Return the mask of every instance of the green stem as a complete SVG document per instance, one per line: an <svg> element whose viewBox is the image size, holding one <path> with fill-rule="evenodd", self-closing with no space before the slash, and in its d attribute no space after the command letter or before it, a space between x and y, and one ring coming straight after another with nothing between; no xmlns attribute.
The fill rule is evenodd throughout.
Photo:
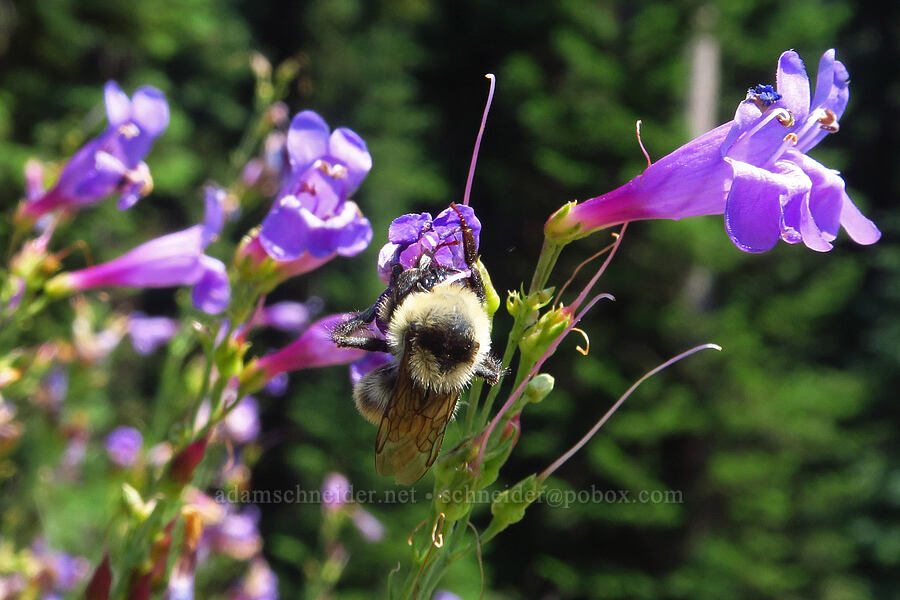
<svg viewBox="0 0 900 600"><path fill-rule="evenodd" d="M565 244L558 244L545 238L529 290L529 294L533 294L538 292L545 288L547 282Z"/></svg>

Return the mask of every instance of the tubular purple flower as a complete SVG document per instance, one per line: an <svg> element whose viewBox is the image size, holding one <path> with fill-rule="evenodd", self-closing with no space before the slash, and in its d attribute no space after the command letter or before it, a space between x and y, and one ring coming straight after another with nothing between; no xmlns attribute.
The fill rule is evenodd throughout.
<svg viewBox="0 0 900 600"><path fill-rule="evenodd" d="M544 229L548 239L562 244L587 235L596 230L629 221L648 219L674 219L724 213L726 232L738 248L747 252L765 252L774 246L779 238L790 244L801 242L815 251L828 251L842 226L856 243L873 244L882 234L870 220L863 216L847 195L841 175L805 155L828 133L836 133L849 96L847 70L830 49L822 56L812 101L808 76L799 55L791 49L780 56L776 77L777 91L765 84L751 88L736 112L734 120L704 134L648 167L642 174L616 190L579 204L569 203L549 218Z"/></svg>
<svg viewBox="0 0 900 600"><path fill-rule="evenodd" d="M117 465L121 467L130 467L136 462L140 454L143 442L142 434L136 429L131 427L118 427L107 436L105 443L106 450L111 460Z"/></svg>
<svg viewBox="0 0 900 600"><path fill-rule="evenodd" d="M152 353L160 346L168 342L178 331L178 322L174 319L163 317L150 317L141 312L134 312L128 319L128 332L131 338L132 344L136 352L141 355L148 355Z"/></svg>
<svg viewBox="0 0 900 600"><path fill-rule="evenodd" d="M149 152L155 139L167 128L169 121L169 109L164 93L151 86L140 86L130 100L115 81L108 81L104 89L104 97L109 125L101 135L87 143L65 165L55 186L39 197L22 205L19 215L33 220L57 208L75 208L94 203L113 193L120 193L119 208L126 209L132 206L152 189L153 185L149 170L143 159Z"/></svg>
<svg viewBox="0 0 900 600"><path fill-rule="evenodd" d="M322 497L322 508L327 512L336 511L352 501L352 488L348 479L340 473L332 472L327 475L323 482L321 491Z"/></svg>
<svg viewBox="0 0 900 600"><path fill-rule="evenodd" d="M353 256L367 247L372 238L371 226L355 203L347 200L358 187L371 168L372 160L365 143L357 134L347 128L339 128L331 132L326 122L316 113L307 109L294 117L287 135L286 143L290 164L290 171L272 209L261 225L259 240L266 253L276 261L294 261L307 253L316 258L331 258L336 255Z"/></svg>
<svg viewBox="0 0 900 600"><path fill-rule="evenodd" d="M246 396L241 399L236 407L229 412L224 422L225 430L228 437L234 442L239 445L246 444L255 440L260 433L259 407L256 399L252 396Z"/></svg>
<svg viewBox="0 0 900 600"><path fill-rule="evenodd" d="M49 293L54 294L111 286L134 287L164 287L186 285L194 286L192 298L196 307L210 314L218 314L226 308L230 297L230 287L224 263L202 253L215 238L223 225L224 218L219 190L208 187L206 197L206 215L204 223L182 231L155 238L108 262L84 269L59 275L47 283L46 288Z"/></svg>
<svg viewBox="0 0 900 600"><path fill-rule="evenodd" d="M362 358L366 355L366 351L352 348L338 348L331 339L331 332L335 326L354 316L348 313L330 315L314 323L295 341L282 349L254 361L247 367L241 377L242 382L254 377L262 377L260 384L267 382L280 373L309 368L346 364Z"/></svg>
<svg viewBox="0 0 900 600"><path fill-rule="evenodd" d="M481 223L470 206L457 204L456 209L450 206L433 219L430 213L410 214L400 216L391 223L388 233L388 243L383 246L378 255L378 275L385 283L389 283L392 269L395 264L399 264L405 269L416 266L424 252L432 253L436 262L445 267L468 271L463 252L461 225L457 210L462 214L468 226L473 232L477 247L480 239Z"/></svg>
<svg viewBox="0 0 900 600"><path fill-rule="evenodd" d="M229 596L229 600L278 600L278 578L263 558L257 557L252 560L246 576L242 579L237 588L233 590Z"/></svg>

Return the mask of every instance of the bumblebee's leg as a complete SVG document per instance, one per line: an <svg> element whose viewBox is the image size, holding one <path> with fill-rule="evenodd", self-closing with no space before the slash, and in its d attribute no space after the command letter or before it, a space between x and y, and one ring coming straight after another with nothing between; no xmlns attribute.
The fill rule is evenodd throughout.
<svg viewBox="0 0 900 600"><path fill-rule="evenodd" d="M469 286L473 291L483 304L486 299L484 284L477 266L478 256L476 243L473 232L467 223L462 213L458 208L454 202L451 206L457 214L459 218L461 227L463 251L465 260L470 271Z"/></svg>
<svg viewBox="0 0 900 600"><path fill-rule="evenodd" d="M498 383L503 373L502 363L492 355L488 355L483 358L481 362L476 365L473 372L474 375L483 378L490 386Z"/></svg>
<svg viewBox="0 0 900 600"><path fill-rule="evenodd" d="M377 314L379 302L371 307L359 313L347 321L336 326L331 333L332 340L340 347L351 347L371 351L390 352L386 340L364 335L356 335L358 331L362 329L372 322Z"/></svg>

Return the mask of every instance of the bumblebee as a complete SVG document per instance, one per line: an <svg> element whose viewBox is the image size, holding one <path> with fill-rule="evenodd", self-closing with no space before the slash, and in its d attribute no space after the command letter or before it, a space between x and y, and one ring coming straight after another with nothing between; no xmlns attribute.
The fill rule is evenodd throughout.
<svg viewBox="0 0 900 600"><path fill-rule="evenodd" d="M354 401L362 417L379 426L375 447L376 470L381 475L394 476L397 483L408 485L419 480L437 459L449 421L454 417L459 395L474 377L481 377L490 385L497 383L502 375L501 362L491 355L490 322L485 306L485 288L477 266L478 257L475 237L455 203L453 207L460 218L463 252L468 271L438 265L433 253L424 253L415 267L404 269L399 265L394 265L388 287L375 304L334 329L331 338L339 346L391 353L392 361L368 373L354 387ZM365 335L364 330L377 320L386 332L385 339Z"/></svg>

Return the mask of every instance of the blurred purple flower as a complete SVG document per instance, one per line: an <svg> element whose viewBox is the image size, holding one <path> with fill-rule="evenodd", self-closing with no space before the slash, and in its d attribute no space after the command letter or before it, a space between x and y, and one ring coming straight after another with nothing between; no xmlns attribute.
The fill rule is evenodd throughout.
<svg viewBox="0 0 900 600"><path fill-rule="evenodd" d="M8 299L4 305L0 296L0 315L5 313L12 314L17 310L24 296L26 285L25 279L16 275L9 275L4 284L3 283L4 290L8 295Z"/></svg>
<svg viewBox="0 0 900 600"><path fill-rule="evenodd" d="M281 396L286 393L289 382L289 376L285 373L280 373L276 375L265 385L264 390L269 394L273 396Z"/></svg>
<svg viewBox="0 0 900 600"><path fill-rule="evenodd" d="M152 86L140 86L130 100L115 81L109 81L103 89L109 126L101 135L87 143L66 163L55 186L40 197L24 204L20 210L22 216L34 219L56 208L75 208L96 202L113 193L120 193L119 208L128 209L153 188L148 166L142 162L155 140L169 124L169 109L164 94Z"/></svg>
<svg viewBox="0 0 900 600"><path fill-rule="evenodd" d="M229 511L219 523L210 529L210 541L212 550L223 553L238 560L248 560L261 551L262 543L258 528L258 523L260 516L259 509L255 506L249 506L240 512Z"/></svg>
<svg viewBox="0 0 900 600"><path fill-rule="evenodd" d="M447 590L437 590L432 600L462 600L461 597Z"/></svg>
<svg viewBox="0 0 900 600"><path fill-rule="evenodd" d="M50 577L46 579L40 578L43 584L49 588L52 594L70 591L80 584L86 577L90 570L90 565L86 559L68 554L64 552L52 550L43 539L38 538L31 544L31 549L40 567Z"/></svg>
<svg viewBox="0 0 900 600"><path fill-rule="evenodd" d="M178 321L167 317L149 317L141 312L133 312L129 318L128 323L128 330L135 351L141 355L148 355L152 353L161 345L166 344L178 331Z"/></svg>
<svg viewBox="0 0 900 600"><path fill-rule="evenodd" d="M248 573L241 581L239 585L229 596L229 600L278 600L278 581L277 577L263 558L257 557L251 561Z"/></svg>
<svg viewBox="0 0 900 600"><path fill-rule="evenodd" d="M269 326L284 331L298 333L308 326L310 318L310 312L306 305L298 302L284 301L264 307L260 313L260 325Z"/></svg>
<svg viewBox="0 0 900 600"><path fill-rule="evenodd" d="M196 307L210 314L218 314L226 308L230 297L230 285L225 267L222 262L203 253L206 247L215 239L224 222L221 191L215 188L206 188L206 216L203 224L194 226L185 230L155 238L108 262L84 269L59 275L46 284L51 293L76 291L111 286L138 287L164 287L184 285L193 285L192 299Z"/></svg>
<svg viewBox="0 0 900 600"><path fill-rule="evenodd" d="M237 406L232 409L227 416L224 423L226 434L237 444L245 444L251 442L256 439L259 434L260 429L259 414L259 407L256 399L252 396L244 396L239 402Z"/></svg>
<svg viewBox="0 0 900 600"><path fill-rule="evenodd" d="M336 472L332 472L327 475L322 484L322 506L325 511L333 511L341 508L352 500L352 489L349 480L343 475Z"/></svg>
<svg viewBox="0 0 900 600"><path fill-rule="evenodd" d="M847 69L834 58L834 50L828 50L820 60L816 86L810 102L810 85L803 62L795 51L786 51L780 57L776 76L777 92L764 84L751 89L737 109L734 120L699 137L648 167L641 175L616 190L576 205L568 204L555 213L544 226L547 237L562 243L588 235L592 231L629 221L655 218L676 219L701 215L724 214L727 233L738 248L747 252L765 252L774 246L779 238L790 244L801 242L815 251L828 251L842 226L856 243L873 244L881 237L878 228L860 212L847 195L841 175L805 155L827 134L836 132L849 97Z"/></svg>
<svg viewBox="0 0 900 600"><path fill-rule="evenodd" d="M331 132L326 122L317 113L308 110L295 115L285 141L292 169L272 209L263 222L258 238L266 254L278 261L294 261L306 254L319 259L329 259L336 255L353 256L367 247L372 237L371 226L355 203L348 200L372 167L372 160L365 143L357 134L347 128L339 128Z"/></svg>
<svg viewBox="0 0 900 600"><path fill-rule="evenodd" d="M376 542L383 539L385 531L384 525L374 516L360 506L356 506L355 510L351 511L351 519L364 538L371 542Z"/></svg>
<svg viewBox="0 0 900 600"><path fill-rule="evenodd" d="M131 427L118 427L107 436L105 443L106 450L111 460L117 465L124 468L132 466L138 460L142 448L143 440L142 434L136 429Z"/></svg>
<svg viewBox="0 0 900 600"><path fill-rule="evenodd" d="M331 338L331 331L336 325L349 319L352 315L345 313L326 317L314 323L295 341L282 349L258 359L246 367L242 380L257 376L262 376L261 384L267 382L280 373L309 368L345 364L363 358L367 351L353 348L338 348Z"/></svg>
<svg viewBox="0 0 900 600"><path fill-rule="evenodd" d="M378 275L385 283L389 283L392 267L398 263L405 269L417 266L422 255L426 253L433 254L435 261L444 267L467 271L468 267L465 260L460 219L457 210L461 213L474 236L477 249L479 242L481 225L471 206L457 204L456 209L450 206L433 219L430 213L408 214L396 218L390 225L388 235L388 243L380 250L378 258Z"/></svg>
<svg viewBox="0 0 900 600"><path fill-rule="evenodd" d="M393 357L390 353L380 352L369 352L366 356L350 365L350 374L351 382L354 386L361 378L374 369L391 361Z"/></svg>

